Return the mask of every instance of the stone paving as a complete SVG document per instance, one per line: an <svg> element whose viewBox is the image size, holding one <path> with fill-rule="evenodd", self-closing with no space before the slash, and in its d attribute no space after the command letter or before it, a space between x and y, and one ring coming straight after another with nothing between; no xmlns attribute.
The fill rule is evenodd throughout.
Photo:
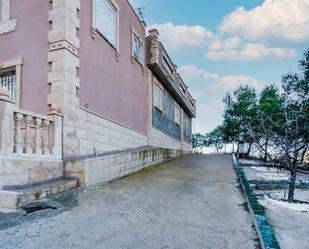
<svg viewBox="0 0 309 249"><path fill-rule="evenodd" d="M249 213L243 208L244 198L239 190L230 155L188 155L164 164L158 167L153 167L113 182L103 185L90 188L71 191L57 197L49 203L60 207L56 210L44 210L28 214L20 212L16 214L8 214L0 213L0 249L21 248L86 248L130 249L143 248L149 249L168 248L235 249L250 249L259 248L257 237Z"/></svg>

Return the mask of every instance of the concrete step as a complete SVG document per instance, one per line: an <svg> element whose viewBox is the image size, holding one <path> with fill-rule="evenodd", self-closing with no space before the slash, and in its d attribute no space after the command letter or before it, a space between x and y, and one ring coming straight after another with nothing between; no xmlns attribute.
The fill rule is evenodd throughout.
<svg viewBox="0 0 309 249"><path fill-rule="evenodd" d="M48 181L35 184L28 186L24 186L13 189L0 190L0 208L9 209L17 209L29 202L46 198L58 193L67 191L74 188L78 186L78 179L70 177L62 177L58 178L52 179Z"/></svg>

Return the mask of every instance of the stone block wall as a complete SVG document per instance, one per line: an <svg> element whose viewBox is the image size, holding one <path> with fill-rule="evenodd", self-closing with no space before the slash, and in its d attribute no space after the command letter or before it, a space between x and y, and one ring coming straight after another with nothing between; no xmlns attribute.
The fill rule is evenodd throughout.
<svg viewBox="0 0 309 249"><path fill-rule="evenodd" d="M63 164L62 160L47 160L25 159L3 159L3 157L0 161L0 189L7 187L11 187L16 186L34 184L32 183L44 181L55 178L62 177L63 175Z"/></svg>
<svg viewBox="0 0 309 249"><path fill-rule="evenodd" d="M94 148L95 146L97 153L118 150L124 150L130 148L134 148L148 145L148 141L147 136L143 134L103 117L88 110L80 108L77 114L77 124L76 122L77 129L77 136L79 141L80 153L81 155L94 154Z"/></svg>
<svg viewBox="0 0 309 249"><path fill-rule="evenodd" d="M80 155L85 155L94 154L94 147L97 153L119 150L125 150L131 148L136 148L145 146L149 146L174 149L177 150L192 150L191 144L187 143L183 143L179 140L154 128L151 128L147 136L137 131L131 129L123 125L110 120L83 108L79 108L77 114L76 133L77 131L76 137L78 138L80 151Z"/></svg>
<svg viewBox="0 0 309 249"><path fill-rule="evenodd" d="M65 176L71 176L78 177L80 185L89 185L107 182L127 175L134 172L138 171L146 167L164 162L172 159L182 155L182 151L178 150L159 148L149 148L145 149L128 152L118 153L113 155L109 155L81 161L65 161Z"/></svg>

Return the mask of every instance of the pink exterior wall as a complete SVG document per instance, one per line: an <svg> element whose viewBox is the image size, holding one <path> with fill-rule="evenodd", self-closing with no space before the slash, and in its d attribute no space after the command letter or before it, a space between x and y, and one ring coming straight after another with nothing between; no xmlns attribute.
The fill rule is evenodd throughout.
<svg viewBox="0 0 309 249"><path fill-rule="evenodd" d="M13 59L17 57L23 57L22 73L21 78L21 108L26 110L43 114L46 114L48 110L47 99L49 88L47 81L47 74L49 69L49 65L47 60L48 52L48 33L50 26L48 19L48 12L50 8L50 4L49 1L42 0L28 0L24 1L20 0L11 0L11 6L10 19L17 19L17 26L15 31L6 34L0 35L0 63L7 60Z"/></svg>
<svg viewBox="0 0 309 249"><path fill-rule="evenodd" d="M146 77L143 73L142 66L136 62L132 64L131 57L131 25L145 39L145 30L132 9L127 0L117 0L120 12L119 19L120 35L119 40L120 44L120 60L116 61L115 49L105 41L105 39L98 33L94 40L91 35L92 21L92 0L81 1L80 16L80 29L79 33L80 41L80 68L79 70L80 84L79 94L81 106L120 123L145 134L147 129L148 114L147 99L147 88Z"/></svg>

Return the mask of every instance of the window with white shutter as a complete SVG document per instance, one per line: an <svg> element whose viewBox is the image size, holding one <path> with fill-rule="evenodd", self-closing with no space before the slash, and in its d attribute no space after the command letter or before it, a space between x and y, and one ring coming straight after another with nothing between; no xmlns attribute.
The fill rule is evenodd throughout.
<svg viewBox="0 0 309 249"><path fill-rule="evenodd" d="M10 11L11 5L10 0L0 0L0 35L14 31L16 28L16 19L10 19Z"/></svg>
<svg viewBox="0 0 309 249"><path fill-rule="evenodd" d="M107 41L117 49L118 31L118 10L111 0L93 0L95 1L94 8L94 24L96 29L104 36Z"/></svg>
<svg viewBox="0 0 309 249"><path fill-rule="evenodd" d="M154 83L153 84L153 106L160 110L161 111L163 111L163 91L161 87L158 84Z"/></svg>
<svg viewBox="0 0 309 249"><path fill-rule="evenodd" d="M180 108L176 102L175 104L175 123L179 125L180 125Z"/></svg>
<svg viewBox="0 0 309 249"><path fill-rule="evenodd" d="M142 65L144 64L143 59L144 61L144 47L142 42L135 32L133 30L132 35L132 54L135 59Z"/></svg>

